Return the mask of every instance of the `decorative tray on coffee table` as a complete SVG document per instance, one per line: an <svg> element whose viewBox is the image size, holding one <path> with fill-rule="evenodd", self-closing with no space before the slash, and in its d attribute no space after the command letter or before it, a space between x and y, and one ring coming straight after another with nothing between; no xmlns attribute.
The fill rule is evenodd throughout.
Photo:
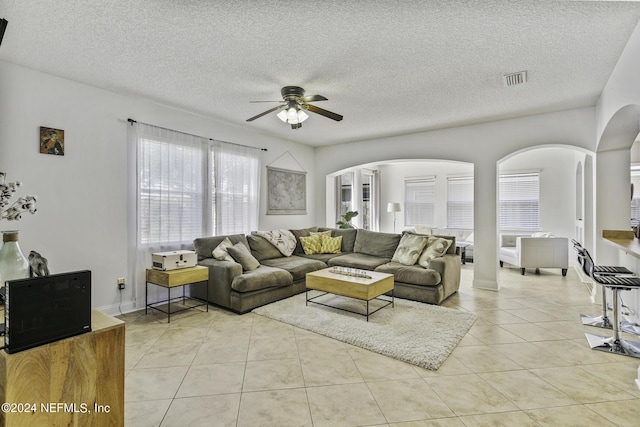
<svg viewBox="0 0 640 427"><path fill-rule="evenodd" d="M343 267L331 267L329 272L336 274L354 277L370 279L372 278L367 271L359 269Z"/></svg>

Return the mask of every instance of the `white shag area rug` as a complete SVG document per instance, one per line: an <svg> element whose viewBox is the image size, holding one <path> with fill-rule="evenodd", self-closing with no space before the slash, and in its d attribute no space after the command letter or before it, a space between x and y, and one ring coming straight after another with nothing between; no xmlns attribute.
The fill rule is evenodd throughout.
<svg viewBox="0 0 640 427"><path fill-rule="evenodd" d="M431 370L437 370L465 335L476 319L476 314L398 298L395 299L395 307L388 306L369 316L368 323L365 316L310 303L305 306L305 293L294 296L254 309L253 313L273 319L347 343L407 362ZM366 303L355 299L329 294L321 297L318 301L362 313L366 312ZM373 299L370 303L370 312L385 303ZM319 292L313 291L310 296L317 296Z"/></svg>

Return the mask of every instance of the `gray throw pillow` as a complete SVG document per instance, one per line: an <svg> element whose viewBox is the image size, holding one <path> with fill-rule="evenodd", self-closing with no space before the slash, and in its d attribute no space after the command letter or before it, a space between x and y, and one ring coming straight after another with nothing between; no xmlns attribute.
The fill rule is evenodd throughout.
<svg viewBox="0 0 640 427"><path fill-rule="evenodd" d="M227 249L228 252L235 261L242 265L243 271L251 271L257 269L260 265L259 261L251 254L249 250L245 245L241 243L237 243Z"/></svg>
<svg viewBox="0 0 640 427"><path fill-rule="evenodd" d="M399 244L395 252L391 261L407 265L414 265L418 260L428 242L428 238L429 237L406 233L408 234L403 234Z"/></svg>

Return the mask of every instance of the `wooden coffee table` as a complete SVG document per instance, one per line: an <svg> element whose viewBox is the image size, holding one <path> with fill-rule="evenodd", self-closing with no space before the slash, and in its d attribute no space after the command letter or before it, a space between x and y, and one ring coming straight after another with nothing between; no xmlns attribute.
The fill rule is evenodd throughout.
<svg viewBox="0 0 640 427"><path fill-rule="evenodd" d="M389 305L394 306L394 298L393 294L394 286L394 278L392 274L382 273L370 271L358 270L358 272L364 273L367 277L358 277L334 272L333 267L306 274L306 306L309 302L366 316L368 322L370 315ZM361 313L326 304L315 300L329 293L366 301L366 313ZM369 311L369 301L376 299L387 302L383 305L373 311ZM309 290L315 290L322 291L322 294L309 298ZM379 298L385 293L391 291L391 300Z"/></svg>

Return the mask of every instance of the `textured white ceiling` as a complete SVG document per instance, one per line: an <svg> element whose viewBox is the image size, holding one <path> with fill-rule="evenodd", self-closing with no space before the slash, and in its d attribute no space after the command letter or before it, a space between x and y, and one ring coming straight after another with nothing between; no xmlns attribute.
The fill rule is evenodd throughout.
<svg viewBox="0 0 640 427"><path fill-rule="evenodd" d="M301 143L318 146L594 105L640 16L640 2L516 1L503 0L461 1L239 0L0 0L0 16L10 21L0 51L0 59L117 92L139 96ZM288 85L303 86L309 94L322 94L330 100L315 104L345 116L340 123L312 114L300 130L292 130L272 113L248 124L245 120L278 104L249 104L251 100L280 100L280 87ZM529 81L525 85L504 88L502 74L527 69Z"/></svg>

